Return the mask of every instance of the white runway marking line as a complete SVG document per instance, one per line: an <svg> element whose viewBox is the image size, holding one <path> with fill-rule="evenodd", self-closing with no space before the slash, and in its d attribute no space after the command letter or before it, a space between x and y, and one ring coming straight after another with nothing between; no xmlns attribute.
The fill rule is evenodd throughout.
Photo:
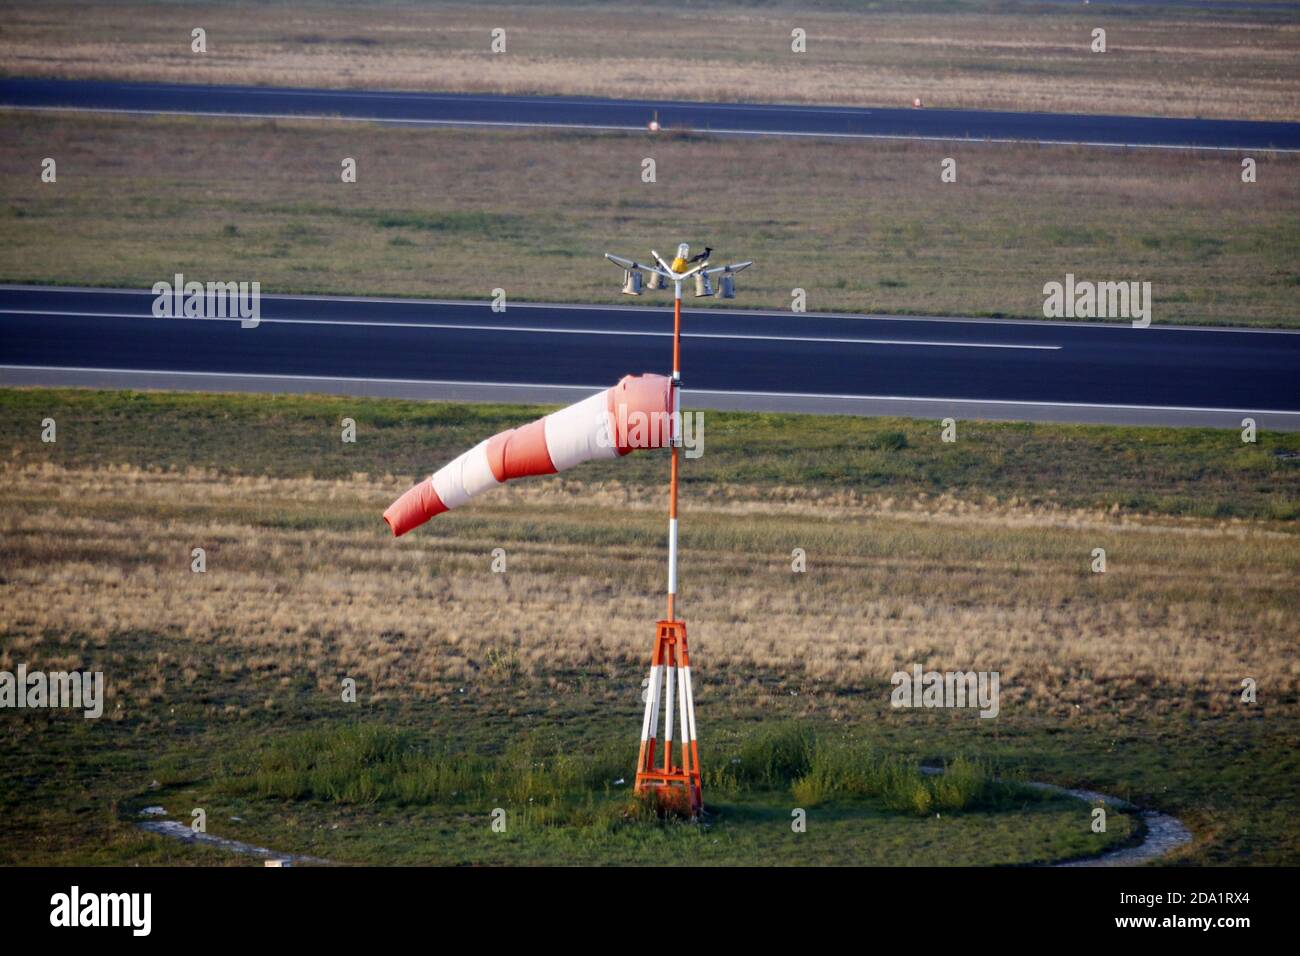
<svg viewBox="0 0 1300 956"><path fill-rule="evenodd" d="M672 332L656 331L551 328L543 327L440 323L261 318L258 323L269 324L428 329L520 333L649 337L672 337ZM931 347L1058 351L1063 347L1056 345L850 338L803 336L747 335L743 334L682 332L682 338L731 340ZM146 319L157 321L184 321L134 313L113 313L49 310L0 309L0 315L39 315L67 317ZM242 322L239 318L222 319L196 319L192 321Z"/></svg>
<svg viewBox="0 0 1300 956"><path fill-rule="evenodd" d="M1300 410L1282 410L1166 405L1071 402L1036 400L1017 400L955 397L951 398L820 393L776 392L762 392L738 390L696 389L687 389L687 394L694 393L728 396L821 399L852 401L871 401L948 403L978 405L1004 405L1022 407L1054 407L1069 408L1197 412L1297 416Z"/></svg>
<svg viewBox="0 0 1300 956"><path fill-rule="evenodd" d="M821 319L855 321L882 321L904 323L939 323L969 325L1020 326L1044 329L1132 330L1131 322L1008 318L982 318L966 316L918 315L817 312L794 313L788 310L742 309L700 307L684 312L693 319L726 317L743 318ZM301 302L319 301L336 303L349 302L414 306L426 305L483 308L491 307L489 301L427 298L273 293L262 293L262 300ZM515 301L509 308L517 310L613 311L662 316L667 306ZM0 283L0 290L60 294L105 294L154 297L152 290L103 287L30 285L19 283ZM1137 332L1192 332L1239 333L1261 335L1300 335L1300 329L1256 327L1154 324Z"/></svg>
<svg viewBox="0 0 1300 956"><path fill-rule="evenodd" d="M338 114L235 112L211 110L169 110L100 107L56 106L27 106L0 103L0 109L35 111L72 112L167 116L199 116L219 118L359 122L399 125L466 127L526 128L645 133L646 126L569 123L547 123L516 121L450 120L409 118L345 116ZM1005 137L799 131L724 129L680 127L680 131L702 135L757 136L910 141L946 143L1024 144L1116 149L1197 150L1236 153L1252 152L1297 153L1300 149L1257 145L1249 146L1224 146Z"/></svg>
<svg viewBox="0 0 1300 956"><path fill-rule="evenodd" d="M690 388L686 393L726 396L786 398L802 398L814 400L912 402L1029 407L1198 412L1261 415L1300 416L1300 410L1285 410L1164 405L1118 404L979 398L864 395L821 393L770 392ZM179 376L239 379L358 383L528 389L565 390L580 392L600 391L600 385L574 385L382 378L260 373L226 372L50 366L0 365L0 371L31 371L153 376Z"/></svg>
<svg viewBox="0 0 1300 956"><path fill-rule="evenodd" d="M0 371L39 371L106 374L165 375L224 378L246 378L266 380L305 381L455 386L571 390L586 392L600 391L602 387L594 385L570 385L440 380L406 379L342 376L286 374L243 372L216 372L181 370L81 367L69 366L0 365Z"/></svg>

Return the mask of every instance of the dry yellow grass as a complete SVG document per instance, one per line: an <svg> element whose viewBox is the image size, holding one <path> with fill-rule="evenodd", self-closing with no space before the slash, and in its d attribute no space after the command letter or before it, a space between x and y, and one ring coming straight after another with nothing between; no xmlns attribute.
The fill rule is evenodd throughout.
<svg viewBox="0 0 1300 956"><path fill-rule="evenodd" d="M1285 11L1238 10L1228 14L1115 13L1104 9L989 13L977 9L874 13L712 6L707 26L697 10L643 5L596 6L308 2L295 4L87 4L56 0L8 11L0 41L0 65L8 74L186 82L563 94L904 106L920 95L929 106L1295 120L1300 99L1300 76L1295 69L1300 27ZM208 31L208 53L190 53L190 31L198 25ZM1108 30L1108 53L1090 53L1091 30L1099 26ZM790 33L796 26L808 31L807 54L791 54ZM507 54L489 53L490 30L507 30Z"/></svg>
<svg viewBox="0 0 1300 956"><path fill-rule="evenodd" d="M336 481L239 477L204 471L173 473L8 464L0 472L6 491L0 513L0 669L25 661L73 667L91 648L108 661L109 711L120 716L162 704L171 689L205 677L238 683L274 709L277 688L306 679L331 694L345 674L378 696L454 698L466 684L500 697L503 711L528 697L626 699L637 692L625 677L642 665L661 604L663 502L652 491L557 480L513 486L395 543L377 517L410 476L360 476ZM948 499L865 499L854 494L727 486L684 499L683 599L699 673L701 706L722 690L730 697L800 694L835 716L840 694L887 697L889 674L917 663L940 670L997 669L1002 675L1003 708L1068 717L1107 713L1222 713L1234 707L1242 678L1256 678L1265 713L1292 708L1300 682L1293 599L1300 554L1296 536L1267 523L1157 519ZM1110 570L1103 576L1088 571L1092 547L1106 547ZM190 550L207 548L207 573L190 572ZM508 572L490 573L491 550L506 548ZM791 573L790 552L807 550L808 573ZM219 694L207 698L214 714L240 710ZM555 659L558 631L568 638L566 658Z"/></svg>

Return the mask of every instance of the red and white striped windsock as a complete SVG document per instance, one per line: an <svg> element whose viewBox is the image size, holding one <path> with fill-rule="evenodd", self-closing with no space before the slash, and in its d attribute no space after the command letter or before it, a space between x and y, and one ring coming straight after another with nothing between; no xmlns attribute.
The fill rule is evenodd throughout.
<svg viewBox="0 0 1300 956"><path fill-rule="evenodd" d="M668 447L672 442L673 416L671 381L663 375L626 376L615 386L522 427L497 434L464 453L401 496L382 515L395 536L399 536L443 512L461 506L472 497L512 479L560 472L586 461L618 458L637 448Z"/></svg>

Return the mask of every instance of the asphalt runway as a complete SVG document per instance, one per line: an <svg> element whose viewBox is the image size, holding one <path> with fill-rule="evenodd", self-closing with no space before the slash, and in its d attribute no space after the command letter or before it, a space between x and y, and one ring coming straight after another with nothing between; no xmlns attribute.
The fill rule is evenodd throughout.
<svg viewBox="0 0 1300 956"><path fill-rule="evenodd" d="M688 298L683 319L683 382L685 407L957 418L1241 427L1242 417L1253 417L1261 429L1300 430L1300 332L1074 323L693 309ZM0 288L0 385L46 385L260 392L312 392L469 401L569 402L610 385L627 373L668 372L671 354L671 299L660 295L657 305L605 306L510 303L502 314L484 302L263 295L257 328L242 328L238 320L154 318L150 291L4 286Z"/></svg>
<svg viewBox="0 0 1300 956"><path fill-rule="evenodd" d="M42 110L82 110L150 114L339 119L424 125L510 127L642 131L656 114L664 128L737 135L955 141L1020 142L1118 147L1237 150L1300 150L1300 123L964 110L863 108L770 104L706 103L543 96L519 96L191 85L14 78L0 78L0 106Z"/></svg>

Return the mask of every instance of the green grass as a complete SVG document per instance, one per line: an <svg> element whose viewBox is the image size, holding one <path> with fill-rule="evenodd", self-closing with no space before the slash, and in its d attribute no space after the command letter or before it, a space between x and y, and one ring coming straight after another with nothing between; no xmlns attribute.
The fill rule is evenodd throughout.
<svg viewBox="0 0 1300 956"><path fill-rule="evenodd" d="M794 288L805 289L808 311L1043 318L1043 285L1073 272L1082 279L1151 281L1153 323L1297 327L1296 263L1300 255L1300 193L1294 157L1260 154L1258 183L1242 185L1232 159L1213 154L1114 151L984 144L933 144L750 139L492 130L427 130L297 122L24 114L0 113L0 280L18 282L147 288L179 271L196 279L258 280L264 292L428 297L485 300L501 287L512 301L613 303L620 275L601 255L608 250L639 258L683 239L715 248L719 257L757 262L738 281L737 307L789 310ZM58 183L38 183L27 144L60 161ZM338 156L354 156L361 171L357 183L338 182ZM938 183L938 161L951 155L960 165L958 184ZM649 155L657 160L658 182L641 183L639 164Z"/></svg>
<svg viewBox="0 0 1300 956"><path fill-rule="evenodd" d="M314 799L344 804L367 805L382 802L405 806L438 803L473 805L499 800L518 807L533 804L552 813L575 796L584 796L605 786L623 774L635 755L624 751L587 754L540 752L530 739L514 743L497 754L429 748L412 734L377 725L360 724L302 733L280 740L226 769L217 786L220 793L295 800Z"/></svg>
<svg viewBox="0 0 1300 956"><path fill-rule="evenodd" d="M192 807L206 808L211 833L340 862L411 863L592 863L647 862L931 865L1042 861L1091 853L1134 837L1137 819L1111 812L1104 841L1089 831L1089 808L1079 802L1026 794L1012 806L979 804L961 812L896 810L871 795L794 793L778 774L765 786L762 767L776 765L756 728L773 721L831 738L844 733L844 723L829 724L807 700L777 696L754 702L722 693L704 712L703 759L712 769L750 758L755 777L734 791L713 777L704 784L711 817L707 827L637 823L619 779L628 777L639 716L632 705L592 710L577 695L531 692L521 711L470 687L459 701L363 705L362 717L350 717L342 704L323 710L306 692L281 693L274 711L255 706L245 716L211 714L201 702L256 701L252 687L204 682L178 699L137 711L126 720L93 722L69 715L31 713L5 724L6 761L0 762L1 863L165 864L249 861L143 834L134 825L143 806L162 804L173 819L188 820ZM1036 779L1089 787L1179 815L1198 833L1198 848L1175 861L1189 865L1295 863L1294 788L1300 766L1292 741L1300 726L1293 717L1267 721L1170 719L1004 720L995 736L943 715L915 715L902 722L862 710L850 723L873 751L957 769L956 755L976 749L1009 780ZM398 729L395 736L427 752L471 754L468 771L443 763L450 776L506 770L491 758L504 753L571 754L567 781L593 780L587 792L574 789L563 815L534 813L508 796L536 793L526 771L477 797L407 802L389 796L348 802L297 784L304 769L356 767L368 745L356 721ZM808 811L808 832L797 837L789 829L795 807ZM491 811L507 809L507 834L491 832ZM289 788L261 794L253 781Z"/></svg>
<svg viewBox="0 0 1300 956"><path fill-rule="evenodd" d="M210 833L341 863L420 864L654 863L828 865L1030 863L1090 855L1136 840L1142 829L1136 817L1118 810L1110 815L1107 834L1091 834L1087 804L1010 784L995 784L958 759L941 778L926 778L902 758L890 759L883 792L862 784L881 764L868 744L840 751L838 767L857 770L811 800L780 750L792 736L812 742L809 770L823 766L812 725L791 722L772 732L740 728L731 742L707 748L706 817L700 824L656 816L625 784L635 755L627 734L595 746L584 738L584 723L506 734L469 731L441 722L432 733L392 729L380 724L331 719L309 729L292 719L255 734L270 738L249 747L247 740L261 717L198 731L190 721L176 721L184 740L160 741L139 724L96 731L115 741L85 739L74 724L53 722L17 735L20 760L38 736L46 752L36 786L31 763L10 762L0 776L11 830L0 851L3 862L249 863L143 834L134 826L143 807L162 805L170 818L189 821L193 807L205 809ZM101 799L108 790L121 792L108 806L58 793L80 787ZM806 814L806 833L790 828L797 809ZM409 727L420 722L404 708L399 721ZM493 829L494 814L504 812L504 833ZM446 734L460 737L462 750L451 749ZM60 835L30 841L47 827ZM742 766L724 782L723 768Z"/></svg>
<svg viewBox="0 0 1300 956"><path fill-rule="evenodd" d="M551 751L529 736L515 741L498 753L432 748L412 733L370 723L301 732L265 745L253 754L234 757L213 783L218 794L292 800L316 800L345 805L425 806L440 803L470 807L501 803L530 809L536 819L558 825L586 815L592 794L612 795L615 780L625 777L637 754L630 743L589 752ZM734 757L716 753L701 770L711 794L720 793L731 799L762 792L788 790L796 802L807 807L854 797L875 797L889 810L926 816L932 811L991 810L1044 800L1041 792L995 780L990 768L960 755L941 773L925 774L914 760L878 752L858 738L819 735L811 725L793 722L751 732L740 744Z"/></svg>
<svg viewBox="0 0 1300 956"><path fill-rule="evenodd" d="M1017 592L1017 571L1062 560L1040 529L926 530L872 523L868 541L838 520L824 520L814 536L798 516L705 513L689 526L694 622L714 622L695 662L708 818L702 826L652 820L628 798L645 664L616 654L522 667L509 633L484 651L436 644L466 667L410 690L411 661L392 661L399 682L352 705L338 700L337 675L406 645L392 632L350 644L328 627L303 635L287 625L259 645L228 640L237 623L217 620L190 634L111 626L105 634L30 630L45 612L13 585L28 568L0 560L0 582L16 625L0 634L0 657L37 662L80 660L135 683L98 722L65 712L8 713L0 724L0 864L250 863L140 832L139 810L159 803L177 821L204 807L212 834L345 863L1018 864L1089 855L1136 838L1141 825L1130 813L1110 812L1108 833L1092 834L1087 805L1023 788L1025 780L1086 787L1177 815L1195 831L1197 844L1168 863L1295 864L1298 713L1285 659L1262 667L1261 708L1208 707L1206 693L1144 676L1113 707L1071 663L1040 676L1056 708L1006 707L995 722L959 713L891 710L881 678L847 683L814 679L800 667L721 665L752 607L725 607L739 576L763 576L773 523L791 522L817 565L853 559L851 574L772 583L773 594L818 613L821 591L849 628L866 608L923 606L904 575L918 575L961 607L1001 609L1141 606L1139 629L1177 627L1211 603L1242 624L1286 634L1295 549L1276 535L1257 539L1265 563L1234 565L1211 537L1174 540L1187 554L1170 561L1167 540L1143 533L1112 551L1113 573L1069 586ZM1270 532L1291 530L1296 474L1273 451L1296 448L1296 436L1263 434L1259 448L1241 448L1235 431L962 424L957 447L941 444L935 423L735 414L709 417L707 454L687 468L782 498L790 485L900 498L942 491L1088 506L1146 499L1139 513L1214 514L1229 505ZM44 463L71 468L208 469L215 482L265 475L343 478L383 463L397 488L480 438L540 412L523 406L432 405L368 400L9 389L0 392L0 448L9 466ZM380 553L376 516L351 498L291 504L251 483L244 502L125 494L77 507L17 479L6 490L6 521L40 514L76 519L65 533L12 525L0 534L6 557L53 545L33 566L49 566L57 601L82 602L77 576L117 563L124 584L137 564L198 616L203 594L168 571L193 527L217 537L210 590L223 591L221 547L259 583L241 611L270 614L334 557L331 599L351 600L349 575L411 569ZM528 591L578 575L606 589L654 588L663 527L658 515L561 504L533 516L500 500L470 509L421 544L411 633L462 605L428 596L448 582L470 588L486 541L507 540L524 575L495 591L502 617L530 608ZM583 478L658 487L663 459L644 454ZM40 420L50 414L60 422L57 445L39 443ZM358 445L338 442L338 419L358 419ZM129 536L144 515L161 556ZM247 527L293 528L295 537L261 539ZM331 541L338 529L374 528L374 537ZM793 810L807 811L807 833L791 832ZM491 812L506 810L507 832L492 831ZM1031 625L1016 637L1043 654ZM557 626L575 601L546 617ZM1081 616L1095 634L1108 620ZM598 610L609 595L586 594Z"/></svg>
<svg viewBox="0 0 1300 956"><path fill-rule="evenodd" d="M831 490L897 497L947 494L979 501L989 497L1035 505L1115 509L1137 513L1296 521L1300 508L1300 434L1261 431L1256 444L1243 444L1237 430L960 422L956 443L941 442L939 422L857 417L705 411L704 455L682 469L685 484L703 489L719 483ZM227 473L339 478L362 472L393 475L395 484L421 477L487 436L525 422L550 410L539 406L437 403L314 396L205 395L63 389L0 389L0 447L23 462L127 464L146 469L214 468ZM658 485L664 476L661 456L651 453L585 467L583 480L615 480L632 485ZM58 421L58 443L33 442L46 416ZM357 443L343 444L340 421L347 416L357 421Z"/></svg>

